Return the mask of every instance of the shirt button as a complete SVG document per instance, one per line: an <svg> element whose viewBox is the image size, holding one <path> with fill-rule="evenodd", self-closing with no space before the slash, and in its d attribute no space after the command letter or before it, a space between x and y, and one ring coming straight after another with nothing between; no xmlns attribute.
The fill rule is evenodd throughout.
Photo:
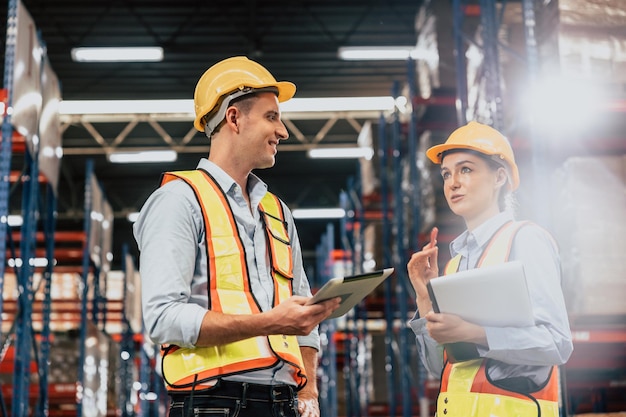
<svg viewBox="0 0 626 417"><path fill-rule="evenodd" d="M444 403L447 404L448 403L448 399L446 396L444 399Z"/></svg>
<svg viewBox="0 0 626 417"><path fill-rule="evenodd" d="M447 409L444 409L443 412L444 415L447 414Z"/></svg>

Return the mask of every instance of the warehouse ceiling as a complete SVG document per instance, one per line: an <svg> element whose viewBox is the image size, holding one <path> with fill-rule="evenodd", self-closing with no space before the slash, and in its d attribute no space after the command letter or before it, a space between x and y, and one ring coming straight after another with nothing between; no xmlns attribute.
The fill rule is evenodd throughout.
<svg viewBox="0 0 626 417"><path fill-rule="evenodd" d="M416 16L423 1L413 0L274 1L215 2L178 0L125 1L23 0L46 46L50 64L60 81L62 100L191 99L198 77L212 64L228 56L245 55L262 63L280 80L289 80L297 85L296 98L391 95L394 83L405 84L408 76L407 63L400 61L340 61L337 56L339 46L386 45L416 45ZM136 248L126 214L137 210L156 186L162 171L194 168L199 158L208 155L208 144L202 134L193 132L190 120L149 120L145 118L102 123L65 119L63 126L63 156L59 184L57 230L83 230L84 179L87 161L93 161L95 173L116 215L114 230L114 266L119 264L122 244L127 243L136 255ZM367 119L336 114L317 120L289 120L291 140L280 144L276 167L256 173L292 207L337 207L339 195L359 169L357 160L313 160L306 157L306 148L356 142L359 129ZM165 60L157 63L76 63L71 60L70 50L82 46L162 46ZM179 156L175 163L121 165L108 163L106 149L127 147L164 149L173 146L178 148ZM316 247L328 221L300 220L298 226L306 259L312 263ZM454 95L450 67L442 78L441 95ZM453 127L454 115L449 107L444 117L445 128ZM21 198L11 195L11 211L20 210ZM451 35L451 25L441 32ZM442 48L452 54L452 44ZM6 3L1 12L6 17Z"/></svg>

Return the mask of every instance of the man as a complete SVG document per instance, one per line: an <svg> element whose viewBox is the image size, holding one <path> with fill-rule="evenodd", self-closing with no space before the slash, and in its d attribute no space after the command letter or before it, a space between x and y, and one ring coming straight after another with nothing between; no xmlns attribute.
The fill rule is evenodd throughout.
<svg viewBox="0 0 626 417"><path fill-rule="evenodd" d="M319 417L318 393L316 383L317 352L319 348L318 324L338 308L339 298L307 306L311 292L302 264L300 245L291 212L251 170L273 167L279 142L289 137L280 117L279 103L294 97L295 85L286 81L279 82L261 65L244 57L233 57L217 63L204 73L197 84L194 96L196 116L194 126L212 141L208 159L201 159L196 170L164 173L160 187L147 200L133 229L139 249L144 322L150 338L163 346L162 371L171 399L169 416L216 415L263 416L282 415Z"/></svg>

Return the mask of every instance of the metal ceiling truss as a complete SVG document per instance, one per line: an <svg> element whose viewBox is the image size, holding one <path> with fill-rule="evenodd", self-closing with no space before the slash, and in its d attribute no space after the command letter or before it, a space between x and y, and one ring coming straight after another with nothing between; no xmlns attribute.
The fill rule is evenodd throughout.
<svg viewBox="0 0 626 417"><path fill-rule="evenodd" d="M105 155L116 151L135 152L149 149L160 150L170 149L180 153L206 153L206 146L198 146L190 145L191 141L198 133L192 125L192 120L189 115L172 113L173 114L119 114L97 115L89 114L61 115L61 129L63 133L71 126L81 126L88 137L72 140L86 144L82 146L64 146L64 155ZM283 113L282 118L292 137L296 139L297 143L281 144L281 152L288 151L306 151L313 148L331 148L357 144L357 139L362 127L363 121L370 120L377 121L380 117L380 111L350 111L348 112L311 112ZM134 128L143 123L150 126L163 143L144 146L123 146L126 139L132 135ZM349 142L345 141L329 143L328 137L334 134L339 120L345 120L354 130L354 140ZM126 123L125 127L114 137L107 138L98 130L97 126L109 123ZM171 134L162 126L164 122L171 123L183 123L192 127L181 138ZM324 125L314 134L306 133L296 123L307 120L325 121ZM341 136L346 136L344 131Z"/></svg>

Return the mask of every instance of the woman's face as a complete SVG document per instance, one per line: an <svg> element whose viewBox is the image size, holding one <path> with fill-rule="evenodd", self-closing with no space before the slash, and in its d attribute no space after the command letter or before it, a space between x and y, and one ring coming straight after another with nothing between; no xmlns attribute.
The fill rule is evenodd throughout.
<svg viewBox="0 0 626 417"><path fill-rule="evenodd" d="M470 230L478 226L499 212L498 199L500 189L506 182L506 174L504 168L494 170L485 159L470 152L459 151L445 155L441 164L441 172L444 182L444 194L450 208L454 213L464 218L466 224Z"/></svg>

